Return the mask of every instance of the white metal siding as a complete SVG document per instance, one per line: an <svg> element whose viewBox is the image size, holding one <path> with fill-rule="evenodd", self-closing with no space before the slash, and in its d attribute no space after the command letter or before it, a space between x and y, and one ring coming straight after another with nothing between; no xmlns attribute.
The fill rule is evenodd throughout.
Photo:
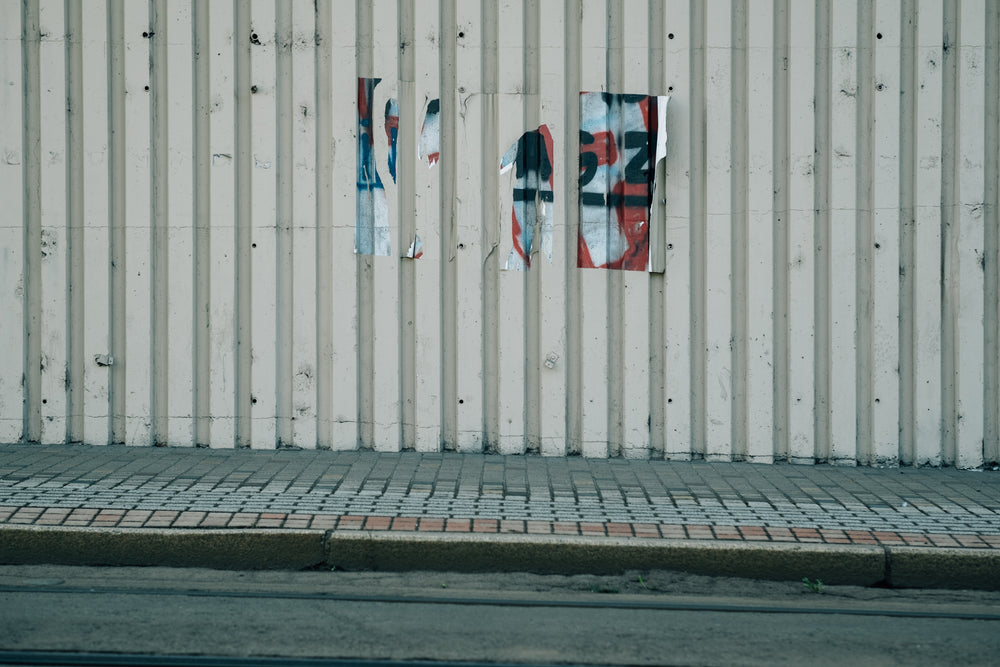
<svg viewBox="0 0 1000 667"><path fill-rule="evenodd" d="M0 441L441 450L727 460L976 466L1000 459L1000 3L984 0L515 0L199 1L0 0L0 435ZM653 239L666 258L664 272L578 269L580 91L668 95L668 152L655 195ZM537 252L528 271L502 270L511 246L512 175L499 175L500 156L519 136L544 124L554 137L554 242L551 262ZM397 180L386 182L392 256L354 254L359 78L376 77L374 127L380 172L387 156L380 107L391 96L399 102ZM441 99L440 161L431 167L416 154L425 107ZM423 258L403 257L416 235L423 241Z"/></svg>

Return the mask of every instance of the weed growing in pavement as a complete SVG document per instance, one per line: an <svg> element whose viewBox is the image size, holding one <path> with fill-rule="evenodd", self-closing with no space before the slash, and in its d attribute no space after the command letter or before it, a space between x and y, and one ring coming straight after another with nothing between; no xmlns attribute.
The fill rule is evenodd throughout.
<svg viewBox="0 0 1000 667"><path fill-rule="evenodd" d="M822 581L819 579L814 580L816 581L811 581L808 577L804 577L802 580L804 588L810 592L818 594L822 594L824 586Z"/></svg>
<svg viewBox="0 0 1000 667"><path fill-rule="evenodd" d="M641 574L639 574L638 577L638 582L644 589L649 590L649 588L644 581Z"/></svg>

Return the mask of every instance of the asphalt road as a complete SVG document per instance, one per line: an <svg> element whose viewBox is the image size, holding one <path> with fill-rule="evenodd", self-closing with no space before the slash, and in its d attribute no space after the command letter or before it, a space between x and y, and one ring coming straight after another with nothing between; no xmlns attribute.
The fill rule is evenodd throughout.
<svg viewBox="0 0 1000 667"><path fill-rule="evenodd" d="M896 590L814 586L703 577L664 572L632 572L619 577L512 575L460 575L447 573L239 572L153 568L80 568L45 566L0 567L0 650L121 653L151 655L457 661L543 664L775 665L905 664L909 665L996 664L1000 643L1000 594L983 592Z"/></svg>

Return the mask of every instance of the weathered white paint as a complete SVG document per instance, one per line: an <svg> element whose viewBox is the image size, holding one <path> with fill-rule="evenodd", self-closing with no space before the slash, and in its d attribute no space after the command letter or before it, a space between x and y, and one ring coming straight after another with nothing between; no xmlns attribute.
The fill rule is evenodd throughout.
<svg viewBox="0 0 1000 667"><path fill-rule="evenodd" d="M940 93L943 83L942 41L937 17L941 15L941 4L935 0L921 0L916 8L917 29L915 63L906 63L917 68L913 127L908 130L914 138L915 178L913 199L916 207L912 260L906 265L913 278L913 299L901 303L901 312L912 312L913 327L911 336L913 351L912 372L913 396L912 436L910 440L913 452L912 458L901 462L920 464L940 464L942 460L942 440L943 408L942 395L941 220L942 165L941 160L942 132L942 106Z"/></svg>
<svg viewBox="0 0 1000 667"><path fill-rule="evenodd" d="M664 33L667 37L665 60L666 92L672 95L667 121L670 146L667 155L665 168L668 176L664 192L667 203L665 293L665 340L658 343L666 347L665 390L665 457L669 459L690 459L694 431L691 384L693 367L692 314L692 257L690 249L692 231L689 224L692 196L692 130L702 124L694 114L694 101L704 99L690 84L696 45L701 46L701 36L692 34L692 10L699 4L673 0L666 5ZM680 94L690 90L693 94Z"/></svg>
<svg viewBox="0 0 1000 667"><path fill-rule="evenodd" d="M5 354L0 355L0 440L13 441L32 434L27 418L32 405L24 391L31 386L24 374L26 359L32 357L32 350L26 349L25 288L25 229L28 225L25 190L27 166L22 133L22 108L36 114L38 109L30 109L31 100L24 90L26 62L21 52L32 49L32 42L22 42L22 8L14 3L0 4L0 87L4 92L0 97L0 114L6 121L0 125L0 201L4 202L4 212L0 219L0 336L8 348Z"/></svg>
<svg viewBox="0 0 1000 667"><path fill-rule="evenodd" d="M160 444L153 441L163 435L154 431L153 420L161 415L154 413L154 394L165 378L153 376L152 315L160 304L154 303L152 254L153 220L151 201L151 181L162 176L153 172L150 159L152 114L150 99L153 84L150 59L152 46L150 7L143 3L125 2L112 10L121 14L124 53L121 65L124 73L123 157L122 180L114 182L117 188L124 184L123 253L123 270L124 310L112 313L112 320L124 320L124 338L111 353L124 368L124 442L128 445Z"/></svg>
<svg viewBox="0 0 1000 667"><path fill-rule="evenodd" d="M0 287L1 339L15 353L0 358L0 440L181 445L489 451L656 458L977 466L997 458L1000 447L997 257L1000 12L989 0L753 0L394 1L317 3L266 0L107 2L86 9L54 0L0 4ZM663 274L576 269L579 91L670 95L663 183ZM518 136L545 123L554 137L555 224L552 262L536 254L529 272L501 271L510 244L512 174L499 175L499 156ZM393 248L390 258L353 255L358 77L380 77L373 109L376 157L387 194ZM441 99L441 161L431 168L417 159L418 134L428 100ZM399 100L397 184L388 175L383 111L388 97ZM402 257L416 234L423 240L423 258Z"/></svg>
<svg viewBox="0 0 1000 667"><path fill-rule="evenodd" d="M733 297L732 217L733 205L730 159L733 151L733 132L727 131L733 123L733 76L731 54L733 1L713 0L706 3L704 32L705 110L706 126L721 129L706 133L704 151L705 159L703 203L704 219L699 232L699 257L695 258L696 264L706 268L698 279L704 281L697 298L703 301L704 324L702 344L705 350L704 372L698 383L704 405L704 452L707 460L729 460L732 454L733 350L731 343L735 334L731 305Z"/></svg>
<svg viewBox="0 0 1000 667"><path fill-rule="evenodd" d="M111 390L111 373L114 366L101 365L96 358L100 355L109 355L111 348L110 307L110 276L109 265L111 260L110 223L108 128L108 102L107 17L104 12L82 12L81 55L83 71L101 72L104 76L94 76L88 86L82 87L81 114L83 133L83 215L82 282L80 291L83 325L77 328L82 335L81 357L78 361L83 373L82 382L83 442L108 442L110 438Z"/></svg>
<svg viewBox="0 0 1000 667"><path fill-rule="evenodd" d="M745 249L746 279L742 292L745 296L746 320L746 347L743 377L746 389L741 395L745 403L746 423L736 425L734 432L742 432L745 440L745 455L749 461L771 463L774 456L773 362L774 356L773 292L771 288L774 258L773 241L770 233L773 190L773 173L768 167L772 160L774 88L773 59L770 50L774 33L773 6L765 0L765 7L755 2L755 11L747 11L745 32L747 36L746 75L746 104L745 119L733 132L745 138L747 158L740 178L746 189ZM739 285L734 285L734 294L738 293Z"/></svg>
<svg viewBox="0 0 1000 667"><path fill-rule="evenodd" d="M457 42L456 107L462 111L456 120L457 143L470 149L457 152L456 215L458 230L455 258L457 277L456 352L464 371L457 374L457 396L456 425L459 451L482 452L488 427L484 427L484 369L488 364L493 369L487 373L495 377L496 342L494 333L489 345L483 340L482 331L486 302L490 300L484 292L484 275L492 273L494 286L500 263L485 259L495 238L490 236L500 221L495 217L496 203L482 193L496 193L501 179L498 173L500 148L491 145L486 138L495 136L497 122L495 117L497 37L497 2L474 3L460 2L456 4L456 22L464 36ZM423 429L425 435L418 440L423 448L435 445L436 434ZM426 221L419 225L413 224L415 232L425 239L429 230ZM413 304L414 317L424 317L425 304ZM407 159L407 168L426 171L424 165ZM425 267L425 259L409 263L414 269ZM418 295L411 280L412 300ZM422 403L421 391L415 397L418 406ZM425 244L425 253L434 252L434 248ZM478 88L483 91L479 94L470 92ZM414 378L414 387L421 381Z"/></svg>
<svg viewBox="0 0 1000 667"><path fill-rule="evenodd" d="M64 87L47 85L49 81L64 81L66 72L65 39L48 39L65 33L65 17L62 3L54 0L40 2L39 23L42 36L40 47L40 192L41 256L40 277L41 299L40 309L41 367L41 443L60 443L67 439L68 393L66 389L68 368L67 328L64 324L67 311L68 288L67 273L70 264L68 200L72 194L67 182L67 122L74 112L66 112L66 91Z"/></svg>

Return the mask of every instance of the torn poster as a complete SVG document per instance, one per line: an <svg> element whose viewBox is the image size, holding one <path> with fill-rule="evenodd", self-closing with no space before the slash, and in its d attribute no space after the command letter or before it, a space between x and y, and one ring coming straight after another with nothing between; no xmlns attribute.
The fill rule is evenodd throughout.
<svg viewBox="0 0 1000 667"><path fill-rule="evenodd" d="M358 113L357 200L355 238L355 250L356 254L377 255L390 255L390 237L387 206L385 191L377 170L374 152L372 102L374 89L381 79L377 78L359 78L357 94Z"/></svg>
<svg viewBox="0 0 1000 667"><path fill-rule="evenodd" d="M411 243L405 257L413 259L420 259L423 255L423 249L422 242L419 236L415 234L414 239Z"/></svg>
<svg viewBox="0 0 1000 667"><path fill-rule="evenodd" d="M399 119L399 109L397 100L391 97L387 102L385 108L385 120L384 127L388 144L388 168L394 183L396 182L396 170L397 146Z"/></svg>
<svg viewBox="0 0 1000 667"><path fill-rule="evenodd" d="M425 117L422 125L418 149L418 159L426 159L430 168L440 159L440 99L433 99L428 103L425 113Z"/></svg>
<svg viewBox="0 0 1000 667"><path fill-rule="evenodd" d="M513 190L512 229L513 247L506 262L505 270L523 270L530 267L536 232L539 238L540 250L551 263L553 238L553 139L547 126L543 124L538 129L524 133L507 151L501 159L501 175L515 167L515 182Z"/></svg>
<svg viewBox="0 0 1000 667"><path fill-rule="evenodd" d="M578 246L578 267L649 271L650 267L649 226L656 163L665 157L666 143L665 115L668 96L656 96L584 92L580 94L581 127L580 132L580 223Z"/></svg>

